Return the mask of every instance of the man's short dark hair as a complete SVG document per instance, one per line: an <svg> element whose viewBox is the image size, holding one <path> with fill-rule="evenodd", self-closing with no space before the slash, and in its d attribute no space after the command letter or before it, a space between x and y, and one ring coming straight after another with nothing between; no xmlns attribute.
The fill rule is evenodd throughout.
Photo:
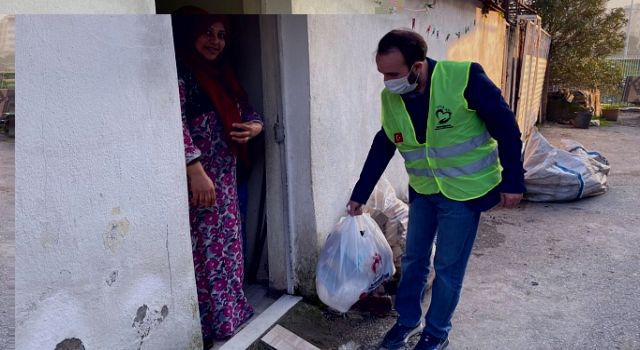
<svg viewBox="0 0 640 350"><path fill-rule="evenodd" d="M427 45L423 37L419 34L413 31L396 29L389 32L380 39L377 50L377 55L382 55L387 54L395 49L397 49L403 56L407 67L411 67L416 62L425 60L427 52Z"/></svg>

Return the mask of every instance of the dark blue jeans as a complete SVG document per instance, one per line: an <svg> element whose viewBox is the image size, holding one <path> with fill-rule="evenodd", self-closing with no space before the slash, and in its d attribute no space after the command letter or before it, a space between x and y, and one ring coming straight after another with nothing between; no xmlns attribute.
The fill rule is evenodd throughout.
<svg viewBox="0 0 640 350"><path fill-rule="evenodd" d="M432 245L437 232L436 249L434 264L436 274L432 287L432 296L430 305L425 318L426 323L425 332L439 338L446 338L451 328L451 319L460 297L464 274L476 235L481 212L473 211L462 202L451 200L439 194L425 196L421 195L415 197L410 204L408 229L405 254L402 259L402 273L396 298L396 309L399 314L398 322L405 326L415 326L420 322L422 311L421 304L427 281Z"/></svg>

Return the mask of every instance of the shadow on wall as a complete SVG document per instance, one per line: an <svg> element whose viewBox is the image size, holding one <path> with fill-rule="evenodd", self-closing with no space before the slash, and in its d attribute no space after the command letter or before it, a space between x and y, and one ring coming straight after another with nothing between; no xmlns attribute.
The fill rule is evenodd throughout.
<svg viewBox="0 0 640 350"><path fill-rule="evenodd" d="M476 11L476 26L470 29L468 33L461 32L459 40L455 34L449 39L454 41L447 48L447 59L454 60L470 60L481 64L489 77L498 87L502 86L502 75L504 63L504 55L506 44L507 27L505 22L501 15L496 12L491 12L482 15L482 11L479 7Z"/></svg>

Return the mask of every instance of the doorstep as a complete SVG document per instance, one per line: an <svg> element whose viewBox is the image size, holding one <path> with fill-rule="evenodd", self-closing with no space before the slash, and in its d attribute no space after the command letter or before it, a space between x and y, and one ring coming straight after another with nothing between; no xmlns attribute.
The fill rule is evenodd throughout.
<svg viewBox="0 0 640 350"><path fill-rule="evenodd" d="M283 316L303 298L285 294L272 304L263 312L252 318L246 326L235 335L227 341L223 343L216 344L211 350L244 350L248 348L266 332Z"/></svg>

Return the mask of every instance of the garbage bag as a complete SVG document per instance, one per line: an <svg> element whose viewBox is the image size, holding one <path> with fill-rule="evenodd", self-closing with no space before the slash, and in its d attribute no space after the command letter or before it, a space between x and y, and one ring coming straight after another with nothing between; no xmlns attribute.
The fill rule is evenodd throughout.
<svg viewBox="0 0 640 350"><path fill-rule="evenodd" d="M349 310L352 305L391 277L395 272L392 252L379 227L367 213L361 215L343 217L338 223L328 237L320 254L316 271L316 287L318 295L321 301L332 308L343 313Z"/></svg>
<svg viewBox="0 0 640 350"><path fill-rule="evenodd" d="M393 252L394 265L396 270L400 270L401 258L404 253L405 247L409 212L408 205L398 198L391 184L387 179L383 177L379 181L363 210L368 213L374 219L381 229Z"/></svg>
<svg viewBox="0 0 640 350"><path fill-rule="evenodd" d="M559 201L569 201L605 193L608 189L607 177L610 170L609 162L604 156L597 152L587 150L578 142L571 140L562 140L565 150L553 147L536 128L526 142L524 160L526 193L525 198L530 201L544 202Z"/></svg>

